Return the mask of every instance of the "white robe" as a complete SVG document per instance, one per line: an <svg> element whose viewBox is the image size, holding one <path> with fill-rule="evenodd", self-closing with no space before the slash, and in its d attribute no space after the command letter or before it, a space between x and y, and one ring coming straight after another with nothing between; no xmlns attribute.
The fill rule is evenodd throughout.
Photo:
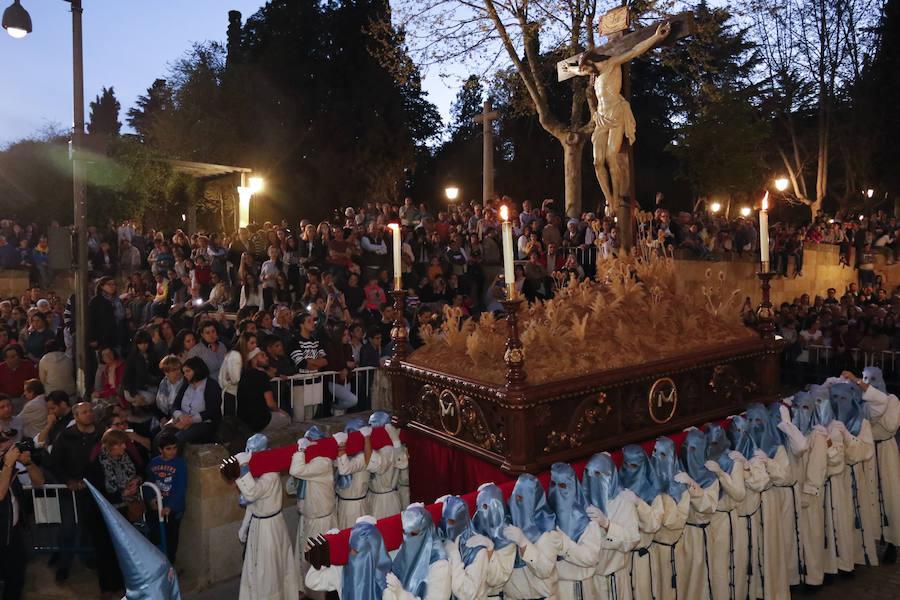
<svg viewBox="0 0 900 600"><path fill-rule="evenodd" d="M366 468L368 472L375 475L369 481L369 508L373 517L379 519L398 514L402 509L398 489L398 472L396 466L395 447L387 446L373 451Z"/></svg>
<svg viewBox="0 0 900 600"><path fill-rule="evenodd" d="M807 437L808 450L804 456L803 478L799 481L801 509L800 528L801 543L803 550L804 565L806 570L805 581L808 585L817 586L823 584L825 571L825 506L824 502L828 460L827 435L813 430Z"/></svg>
<svg viewBox="0 0 900 600"><path fill-rule="evenodd" d="M333 485L333 467L332 460L323 456L316 457L307 463L304 451L298 451L293 455L289 472L291 476L307 481L305 499L297 499L297 509L300 515L294 552L300 565L301 578L310 567L305 557L306 541L308 537L314 537L336 527L336 498Z"/></svg>
<svg viewBox="0 0 900 600"><path fill-rule="evenodd" d="M558 600L575 600L580 597L584 600L595 600L595 596L591 584L599 558L600 546L600 538L606 534L593 520L587 526L577 540L573 540L564 532L558 528L560 543L559 559L556 566L558 577ZM581 593L576 593L579 588Z"/></svg>
<svg viewBox="0 0 900 600"><path fill-rule="evenodd" d="M743 463L743 479L746 492L744 498L735 508L737 518L734 533L734 547L733 551L735 575L734 580L734 595L736 599L763 597L762 581L761 514L761 493L769 486L770 480L764 463L759 457L754 457Z"/></svg>
<svg viewBox="0 0 900 600"><path fill-rule="evenodd" d="M835 574L840 570L850 573L854 568L854 556L853 505L850 485L849 468L845 465L843 435L833 422L828 426L827 465L827 477L823 502L825 516L824 525L826 540L824 558L824 569L826 573Z"/></svg>
<svg viewBox="0 0 900 600"><path fill-rule="evenodd" d="M635 507L637 512L639 531L639 540L632 552L626 566L630 585L630 597L640 599L652 597L653 581L652 559L650 553L650 547L656 534L661 527L664 508L663 496L657 495L653 500L652 505L639 498ZM619 598L626 597L620 593Z"/></svg>
<svg viewBox="0 0 900 600"><path fill-rule="evenodd" d="M450 574L448 561L442 559L430 564L427 579L427 591L425 596L420 598L405 590L401 590L396 594L388 587L382 595L382 600L447 600L450 596ZM319 591L336 591L341 598L342 594L342 573L343 567L333 565L319 569L311 569L307 572L305 581L307 588Z"/></svg>
<svg viewBox="0 0 900 600"><path fill-rule="evenodd" d="M487 579L487 593L489 597L499 596L510 577L515 564L516 548L515 544L511 543L501 549L492 551L489 561Z"/></svg>
<svg viewBox="0 0 900 600"><path fill-rule="evenodd" d="M653 542L650 548L651 565L653 576L653 592L657 600L675 600L677 596L677 558L676 547L680 542L690 509L690 494L685 490L677 502L669 494L662 494L658 496L662 501L662 513L661 526L654 536Z"/></svg>
<svg viewBox="0 0 900 600"><path fill-rule="evenodd" d="M796 554L792 557L788 554L791 546L785 543L785 533L793 528L793 511L791 507L791 494L789 489L775 486L789 485L791 477L790 461L784 446L779 446L774 457L762 459L772 485L761 493L762 565L762 572L765 600L790 600L790 590L788 576L788 561L796 561Z"/></svg>
<svg viewBox="0 0 900 600"><path fill-rule="evenodd" d="M444 541L444 547L447 554L449 565L451 593L459 600L486 600L488 587L489 553L485 548L480 549L471 563L467 567L463 564L459 549L459 541Z"/></svg>
<svg viewBox="0 0 900 600"><path fill-rule="evenodd" d="M723 598L731 598L731 590L737 577L734 553L736 547L735 534L739 527L738 518L735 509L746 496L743 463L735 460L729 474L723 471L716 473L720 486L720 495L715 512L711 517L706 533L709 545L709 575L712 586L712 597L716 599Z"/></svg>
<svg viewBox="0 0 900 600"><path fill-rule="evenodd" d="M605 600L628 599L630 595L630 583L628 578L631 553L640 541L640 533L638 516L635 504L632 500L634 493L627 490L620 493L606 504L608 522L605 534L599 538L599 551L595 574L591 581L593 597Z"/></svg>
<svg viewBox="0 0 900 600"><path fill-rule="evenodd" d="M877 550L875 541L880 530L877 508L877 490L872 487L871 480L865 471L865 463L874 459L875 449L871 426L867 419L863 419L859 433L855 436L847 431L843 431L844 441L844 457L848 467L847 472L850 482L851 499L854 518L854 537L853 552L855 564L878 566Z"/></svg>
<svg viewBox="0 0 900 600"><path fill-rule="evenodd" d="M806 581L803 577L804 566L803 547L800 540L801 496L801 489L805 471L806 457L809 447L806 437L796 439L790 436L786 436L787 441L784 447L788 456L789 466L788 476L785 482L772 482L783 497L783 517L786 521L786 526L782 532L782 542L787 549L786 563L788 582L791 587ZM789 427L800 433L796 427L790 422Z"/></svg>
<svg viewBox="0 0 900 600"><path fill-rule="evenodd" d="M561 532L557 530L552 530L542 534L535 543L527 542L525 546L520 548L520 557L526 565L518 568L514 568L508 580L503 589L504 595L508 600L532 600L538 598L555 598L558 592L557 557L561 552Z"/></svg>
<svg viewBox="0 0 900 600"><path fill-rule="evenodd" d="M410 502L409 462L408 448L403 444L400 448L395 448L395 467L398 471L398 491L401 507L404 509L409 506Z"/></svg>
<svg viewBox="0 0 900 600"><path fill-rule="evenodd" d="M719 490L719 482L715 481L701 490L700 496L691 498L688 517L681 540L676 546L676 561L678 597L682 599L687 598L694 600L709 600L710 596L708 541L708 537L705 530L718 504Z"/></svg>
<svg viewBox="0 0 900 600"><path fill-rule="evenodd" d="M246 528L246 545L241 578L239 600L297 600L300 584L289 532L281 511L283 494L279 473L266 473L256 479L248 473L235 481L247 503L245 521L250 520Z"/></svg>
<svg viewBox="0 0 900 600"><path fill-rule="evenodd" d="M868 405L873 437L875 445L875 459L867 462L870 481L876 493L877 511L879 519L879 528L876 537L894 545L900 545L900 472L900 454L895 436L900 424L900 400L893 394L888 395L870 385L862 397Z"/></svg>
<svg viewBox="0 0 900 600"><path fill-rule="evenodd" d="M359 517L369 514L368 491L370 473L366 469L365 453L361 452L351 457L344 455L338 456L336 463L338 475L352 475L349 487L340 489L335 488L337 499L337 520L339 529L345 529L353 527Z"/></svg>

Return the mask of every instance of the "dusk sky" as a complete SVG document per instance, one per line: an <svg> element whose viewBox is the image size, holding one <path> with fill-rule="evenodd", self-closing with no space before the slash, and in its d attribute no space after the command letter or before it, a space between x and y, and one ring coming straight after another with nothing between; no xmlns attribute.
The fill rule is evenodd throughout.
<svg viewBox="0 0 900 600"><path fill-rule="evenodd" d="M83 0L85 96L85 119L89 118L88 104L97 96L103 86L113 86L122 108L119 121L126 122L125 114L156 78L165 76L168 64L177 59L196 41L225 40L228 10L240 10L245 20L263 4L262 0L155 0L151 2L137 2L133 0ZM34 32L23 39L14 39L4 32L0 33L0 147L22 138L30 136L51 125L69 128L72 122L72 52L71 14L68 3L61 0L22 0L22 4L31 14ZM426 78L429 99L437 105L446 121L455 93L435 74ZM0 10L5 9L12 0L0 0Z"/></svg>

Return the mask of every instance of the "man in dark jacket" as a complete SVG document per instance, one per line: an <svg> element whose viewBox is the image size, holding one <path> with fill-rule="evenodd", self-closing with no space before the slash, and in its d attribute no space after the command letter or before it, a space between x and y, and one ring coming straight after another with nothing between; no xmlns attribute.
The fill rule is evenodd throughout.
<svg viewBox="0 0 900 600"><path fill-rule="evenodd" d="M72 410L74 424L68 427L58 436L50 454L49 467L57 481L66 484L72 494L60 493L60 512L62 519L59 534L59 545L63 548L74 548L80 545L78 541L81 534L81 521L75 523L73 499L80 512L92 502L83 481L92 451L100 436L94 424L92 407L89 403L83 402L75 405ZM55 579L60 582L67 580L74 554L70 551L60 553Z"/></svg>

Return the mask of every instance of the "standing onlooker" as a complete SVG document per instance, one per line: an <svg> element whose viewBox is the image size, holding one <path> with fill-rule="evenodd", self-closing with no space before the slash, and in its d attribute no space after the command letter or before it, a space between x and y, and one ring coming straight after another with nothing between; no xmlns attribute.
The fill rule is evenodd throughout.
<svg viewBox="0 0 900 600"><path fill-rule="evenodd" d="M245 330L239 337L235 347L224 358L218 377L218 381L223 391L223 416L230 417L236 414L238 387L243 372L248 363L249 354L256 349L258 344L256 334Z"/></svg>
<svg viewBox="0 0 900 600"><path fill-rule="evenodd" d="M74 363L64 352L60 351L59 343L55 340L51 340L46 345L45 352L38 365L39 377L47 394L59 390L71 396L75 394L76 390L74 375Z"/></svg>
<svg viewBox="0 0 900 600"><path fill-rule="evenodd" d="M160 455L151 460L147 470L147 481L156 485L159 489L162 497L167 556L171 564L175 563L179 540L180 525L186 506L187 468L183 459L178 456L178 440L172 430L164 430L157 436L156 443ZM158 519L150 519L155 534L157 544L160 537ZM157 509L155 497L151 502L151 508Z"/></svg>
<svg viewBox="0 0 900 600"><path fill-rule="evenodd" d="M95 296L91 299L88 308L88 342L94 349L105 346L112 348L118 348L121 344L121 332L124 319L124 307L116 295L116 283L113 277L101 277L97 284Z"/></svg>
<svg viewBox="0 0 900 600"><path fill-rule="evenodd" d="M68 427L61 432L55 441L49 457L49 467L57 481L66 484L72 494L60 494L60 513L62 520L59 533L59 545L62 549L57 563L56 582L62 582L68 579L69 572L74 555L70 549L80 547L79 539L85 533L83 520L76 522L74 517L76 505L80 511L91 505L91 500L83 481L90 461L91 452L100 436L94 424L92 406L86 402L81 402L73 407L74 426Z"/></svg>
<svg viewBox="0 0 900 600"><path fill-rule="evenodd" d="M14 438L0 428L0 459L2 463L0 470L0 577L4 582L3 600L17 600L21 598L25 580L26 559L27 555L22 530L23 517L26 500L22 484L19 480L20 466L25 468L31 484L37 486L44 485L43 473L31 460L30 452L21 453L14 443Z"/></svg>

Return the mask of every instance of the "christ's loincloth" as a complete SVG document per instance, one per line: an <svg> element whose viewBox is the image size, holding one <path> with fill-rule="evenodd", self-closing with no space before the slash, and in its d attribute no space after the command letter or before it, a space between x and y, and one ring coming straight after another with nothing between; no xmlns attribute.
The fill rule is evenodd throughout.
<svg viewBox="0 0 900 600"><path fill-rule="evenodd" d="M616 128L622 128L630 143L634 144L636 137L636 122L629 103L619 94L618 101L611 105L607 105L602 111L599 109L595 111L593 116L597 129L601 131L609 131Z"/></svg>

